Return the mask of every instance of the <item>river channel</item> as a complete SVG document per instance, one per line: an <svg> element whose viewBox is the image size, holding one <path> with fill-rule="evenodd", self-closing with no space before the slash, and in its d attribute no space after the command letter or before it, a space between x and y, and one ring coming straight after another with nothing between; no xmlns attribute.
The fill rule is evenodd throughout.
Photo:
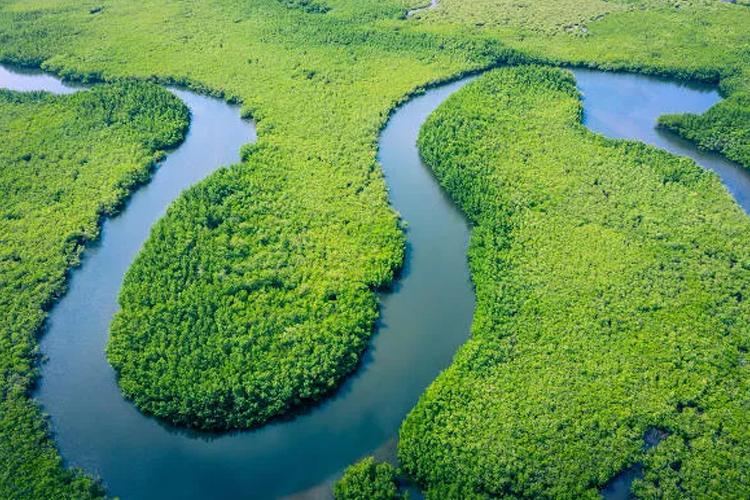
<svg viewBox="0 0 750 500"><path fill-rule="evenodd" d="M105 221L100 239L86 250L81 266L71 273L68 292L51 311L40 347L47 358L35 397L51 417L56 443L67 464L102 478L109 494L127 499L172 498L229 498L328 497L331 482L346 466L366 454L375 453L392 459L399 425L429 383L450 363L452 356L469 335L474 299L466 258L470 227L421 161L415 143L422 123L447 97L472 79L465 79L433 88L396 109L380 137L378 158L384 170L392 205L407 223L407 258L402 274L390 291L381 294L381 320L361 366L331 398L290 420L277 421L253 431L218 434L200 433L175 428L142 414L122 396L104 353L110 320L117 309L117 296L125 273L156 222L179 193L217 169L238 162L240 145L256 140L253 124L240 118L238 107L181 89L171 89L191 109L191 126L186 140L163 161L150 182L135 192L121 214ZM703 167L716 171L745 211L750 210L750 175L743 169L715 154L701 152L686 142L655 128L656 118L663 113L703 112L721 99L714 88L637 75L575 69L584 101L584 123L592 130L610 137L636 139L696 160ZM44 90L57 93L76 92L77 88L44 73L0 66L0 87L18 90Z"/></svg>

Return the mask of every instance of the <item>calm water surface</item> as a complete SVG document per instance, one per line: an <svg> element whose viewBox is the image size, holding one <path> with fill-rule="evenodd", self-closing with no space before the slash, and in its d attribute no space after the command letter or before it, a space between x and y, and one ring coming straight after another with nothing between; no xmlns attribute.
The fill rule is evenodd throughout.
<svg viewBox="0 0 750 500"><path fill-rule="evenodd" d="M750 212L750 171L716 153L700 151L690 143L667 131L657 129L655 125L659 115L685 112L702 113L722 99L714 86L694 83L679 83L661 78L622 73L609 73L577 68L574 73L583 96L584 114L584 124L592 130L612 138L635 139L679 155L692 158L701 166L717 173L729 191L746 212Z"/></svg>
<svg viewBox="0 0 750 500"><path fill-rule="evenodd" d="M49 360L44 366L37 397L52 420L57 443L66 462L102 477L110 494L128 498L273 498L286 495L329 496L328 484L347 464L373 451L385 458L393 458L398 425L429 383L448 365L455 350L467 339L474 303L465 256L469 233L465 221L421 164L415 144L420 124L442 100L466 82L455 83L410 101L391 121L382 134L380 155L390 186L393 205L409 223L408 258L401 278L391 293L383 294L380 327L358 373L349 379L333 398L291 421L278 422L254 431L220 435L190 432L173 428L141 414L121 395L104 354L109 324L117 308L116 298L124 274L149 232L150 227L179 193L220 166L238 161L239 146L254 139L253 127L239 119L238 110L222 101L175 89L192 111L191 131L183 145L168 156L151 181L134 195L121 215L105 222L100 243L87 251L81 267L73 272L68 293L52 310L41 348ZM0 86L22 90L75 91L55 79L35 72L18 73L7 68L0 70Z"/></svg>
<svg viewBox="0 0 750 500"><path fill-rule="evenodd" d="M419 157L415 144L419 128L431 111L470 79L439 87L409 101L393 115L380 138L379 157L388 183L392 205L408 223L408 250L404 272L392 291L381 296L382 314L377 333L359 371L329 400L292 420L274 423L255 431L219 435L181 431L140 414L120 393L104 354L109 323L117 307L116 298L123 276L155 222L181 191L219 167L238 161L239 146L255 139L253 125L239 119L237 107L183 90L173 90L192 110L192 124L186 141L164 161L150 182L135 194L121 215L105 222L99 243L87 250L81 267L73 272L68 293L52 310L41 348L48 357L36 396L51 416L58 446L67 462L103 478L110 494L127 499L170 498L225 498L330 497L330 482L350 463L369 453L393 459L397 427L429 383L448 365L455 351L468 338L474 302L465 255L470 231L463 217L441 190ZM647 77L575 70L585 101L585 124L608 136L635 138L695 158L705 167L718 171L742 206L750 199L750 177L734 165L715 155L699 153L684 143L654 130L655 117L666 112L702 112L720 99L716 92L704 87L684 86ZM54 78L38 73L0 67L0 87L22 90L76 91Z"/></svg>

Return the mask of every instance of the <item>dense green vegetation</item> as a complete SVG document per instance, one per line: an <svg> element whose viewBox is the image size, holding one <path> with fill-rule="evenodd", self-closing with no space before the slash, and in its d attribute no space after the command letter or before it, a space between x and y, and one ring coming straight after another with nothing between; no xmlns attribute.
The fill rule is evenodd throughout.
<svg viewBox="0 0 750 500"><path fill-rule="evenodd" d="M164 149L176 145L184 136L189 120L187 109L176 97L155 85L139 83L122 83L68 96L0 91L0 275L0 498L80 498L102 495L100 487L90 479L60 467L61 461L48 434L48 427L37 406L28 396L37 375L38 349L36 340L49 307L64 291L67 270L76 265L86 243L97 237L101 217L115 211L135 185L147 179L152 167Z"/></svg>
<svg viewBox="0 0 750 500"><path fill-rule="evenodd" d="M96 71L86 63L74 66L78 71L108 77L123 71L165 79L174 74L178 81L206 80L229 96L239 96L258 121L259 142L245 151L246 162L218 173L183 194L157 226L127 276L120 298L122 309L113 324L108 356L118 373L122 391L144 411L182 425L203 428L247 428L329 393L356 365L370 337L377 314L375 289L388 284L403 260L403 237L396 215L388 205L382 175L375 161L375 137L390 108L415 86L461 69L484 66L508 54L497 42L423 34L402 35L353 22L371 12L315 14L289 9L274 0L233 7L242 22L226 19L217 6L203 3L173 5L156 2L150 7L118 3L107 5L94 22L81 22L92 29L149 12L138 32L149 47L162 25L155 13L162 12L176 25L170 31L177 53L154 60L133 58L136 67ZM217 53L234 65L232 78L213 70ZM47 65L64 73L77 56L52 58ZM403 8L387 3L378 15L398 16ZM148 49L128 45L128 54L148 53ZM75 5L65 10L88 19ZM118 50L116 40L103 37L112 50ZM443 44L444 54L437 56L432 46Z"/></svg>
<svg viewBox="0 0 750 500"><path fill-rule="evenodd" d="M750 273L750 223L715 176L689 161L638 143L609 140L593 134L580 124L581 108L573 76L559 69L523 66L490 72L451 97L430 117L419 137L420 151L444 187L475 225L468 255L478 298L471 339L458 353L452 365L428 389L401 429L399 452L404 467L427 488L432 498L508 495L535 497L597 497L598 489L624 467L640 461L646 462L646 480L638 483L637 494L650 497L707 497L729 492L741 498L750 494L750 373L746 362L750 341ZM651 426L668 431L670 436L648 453L643 451L643 435Z"/></svg>
<svg viewBox="0 0 750 500"><path fill-rule="evenodd" d="M722 81L730 101L746 86L738 72L750 65L750 8L705 0L666 2L647 0L527 2L441 0L439 7L407 20L405 10L426 3L421 0L252 0L166 0L81 2L74 0L1 0L0 5L0 59L40 65L59 74L94 79L109 79L126 76L181 83L243 102L243 111L258 120L259 142L245 151L243 164L218 173L183 196L159 225L130 273L122 295L123 310L114 325L109 357L120 372L123 391L145 410L183 424L201 427L245 427L329 392L354 367L370 335L378 309L373 290L388 283L403 259L403 238L395 214L388 208L385 187L375 160L376 135L393 107L417 87L501 62L531 59L619 68ZM149 282L136 282L148 272Z"/></svg>
<svg viewBox="0 0 750 500"><path fill-rule="evenodd" d="M334 485L334 495L337 500L396 500L402 498L399 492L396 479L397 471L391 464L383 462L376 462L373 457L368 457L347 468L340 480Z"/></svg>
<svg viewBox="0 0 750 500"><path fill-rule="evenodd" d="M657 0L584 0L560 0L556 2L518 2L510 0L478 0L471 2L456 0L440 0L439 7L424 13L413 21L424 30L435 31L465 30L471 28L476 33L497 38L526 54L533 55L551 62L570 63L613 69L628 69L652 73L663 73L671 76L696 77L712 80L731 79L734 83L724 88L729 94L750 84L741 72L749 67L750 33L745 29L750 19L750 10L740 6L709 0L675 1Z"/></svg>
<svg viewBox="0 0 750 500"><path fill-rule="evenodd" d="M750 169L750 93L736 93L731 99L722 101L703 115L688 114L660 116L659 125L664 128L676 132L687 139L697 143L703 149L721 152L727 157Z"/></svg>
<svg viewBox="0 0 750 500"><path fill-rule="evenodd" d="M481 34L495 36L527 55L552 63L575 64L610 69L621 69L715 82L719 80L726 99L702 116L671 117L662 124L704 148L719 151L736 161L748 166L748 144L750 140L750 99L750 10L745 6L710 0L677 1L655 0L630 1L626 0L560 0L553 2L520 2L508 0L476 0L472 2L457 0L440 0L439 8L421 14L421 22L431 30L471 29Z"/></svg>

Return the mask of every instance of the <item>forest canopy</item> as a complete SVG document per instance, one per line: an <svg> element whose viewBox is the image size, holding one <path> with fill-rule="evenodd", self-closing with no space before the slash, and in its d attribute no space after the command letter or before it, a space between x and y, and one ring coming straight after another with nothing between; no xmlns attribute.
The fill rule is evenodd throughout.
<svg viewBox="0 0 750 500"><path fill-rule="evenodd" d="M746 356L750 347L750 248L750 222L714 174L687 160L636 142L609 140L588 131L580 122L582 105L571 73L549 67L523 66L492 71L450 97L427 121L419 137L420 152L443 186L474 224L468 256L478 301L470 340L459 351L452 365L430 386L402 426L398 452L404 468L428 490L428 498L515 497L596 498L600 487L622 470L638 462L645 464L645 478L636 483L636 494L646 497L712 497L730 491L741 497L750 494L750 383ZM643 437L655 427L668 437L646 452Z"/></svg>
<svg viewBox="0 0 750 500"><path fill-rule="evenodd" d="M336 500L398 500L404 497L398 491L397 470L388 462L378 462L371 456L363 459L347 468L343 475L334 486L334 496Z"/></svg>

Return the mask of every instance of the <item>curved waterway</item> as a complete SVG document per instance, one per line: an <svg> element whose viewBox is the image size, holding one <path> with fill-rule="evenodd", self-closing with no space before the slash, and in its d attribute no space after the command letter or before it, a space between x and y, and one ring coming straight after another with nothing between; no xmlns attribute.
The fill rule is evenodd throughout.
<svg viewBox="0 0 750 500"><path fill-rule="evenodd" d="M57 444L66 462L101 477L110 493L126 499L171 498L227 498L330 497L330 483L350 463L371 452L392 460L398 426L430 382L449 364L454 353L467 338L475 302L465 258L470 228L420 160L416 146L418 131L425 119L447 97L468 82L469 78L432 89L396 110L381 135L378 156L386 176L392 205L408 223L407 259L401 277L390 292L382 294L380 327L359 369L333 397L294 419L276 422L254 431L225 434L196 433L174 428L143 415L123 399L104 354L109 323L117 307L116 297L124 274L157 219L179 192L223 165L237 162L239 146L254 139L252 125L239 119L238 110L222 101L172 89L191 109L192 121L187 140L162 163L149 184L138 190L120 215L105 222L99 242L86 251L81 267L72 273L68 294L52 309L41 347L47 358L36 396L51 418ZM712 88L676 84L649 77L575 70L584 98L586 126L605 135L638 139L693 158L706 167L717 171L745 209L750 198L750 175L717 155L703 154L678 139L654 130L655 117L666 112L702 112L720 99ZM20 90L76 91L55 78L38 73L0 68L0 86Z"/></svg>
<svg viewBox="0 0 750 500"><path fill-rule="evenodd" d="M718 174L725 186L746 213L750 213L750 171L718 154L699 150L691 143L670 132L656 128L656 121L662 114L685 113L702 113L722 99L714 86L697 83L677 82L664 78L625 73L614 73L575 68L574 72L583 100L584 113L583 122L590 130L612 138L637 140L660 148L675 154L692 158L699 165Z"/></svg>
<svg viewBox="0 0 750 500"><path fill-rule="evenodd" d="M438 0L430 0L430 3L422 7L415 8L411 10L407 11L406 17L411 17L417 14L431 10L437 7L438 3Z"/></svg>
<svg viewBox="0 0 750 500"><path fill-rule="evenodd" d="M126 499L169 498L275 498L287 495L329 496L329 482L349 464L367 453L377 452L387 458L393 457L395 436L402 419L468 336L474 303L466 259L469 232L466 222L421 163L415 144L421 123L448 95L466 82L450 84L412 100L393 116L381 137L380 157L391 189L391 202L409 223L407 258L401 277L390 292L382 295L380 328L357 373L330 399L294 419L272 423L255 431L226 434L195 433L171 427L144 415L122 397L104 353L109 324L117 308L117 296L123 276L153 225L180 191L198 181L220 166L238 161L239 146L253 138L251 125L239 119L238 110L222 101L179 90L172 90L191 108L192 120L189 135L177 150L169 154L148 185L137 191L120 215L105 222L99 242L86 251L81 267L73 271L66 296L52 309L41 347L47 358L36 396L51 417L56 443L67 463L101 477L110 493ZM0 71L0 86L21 90L76 91L54 78L35 72L6 70Z"/></svg>

